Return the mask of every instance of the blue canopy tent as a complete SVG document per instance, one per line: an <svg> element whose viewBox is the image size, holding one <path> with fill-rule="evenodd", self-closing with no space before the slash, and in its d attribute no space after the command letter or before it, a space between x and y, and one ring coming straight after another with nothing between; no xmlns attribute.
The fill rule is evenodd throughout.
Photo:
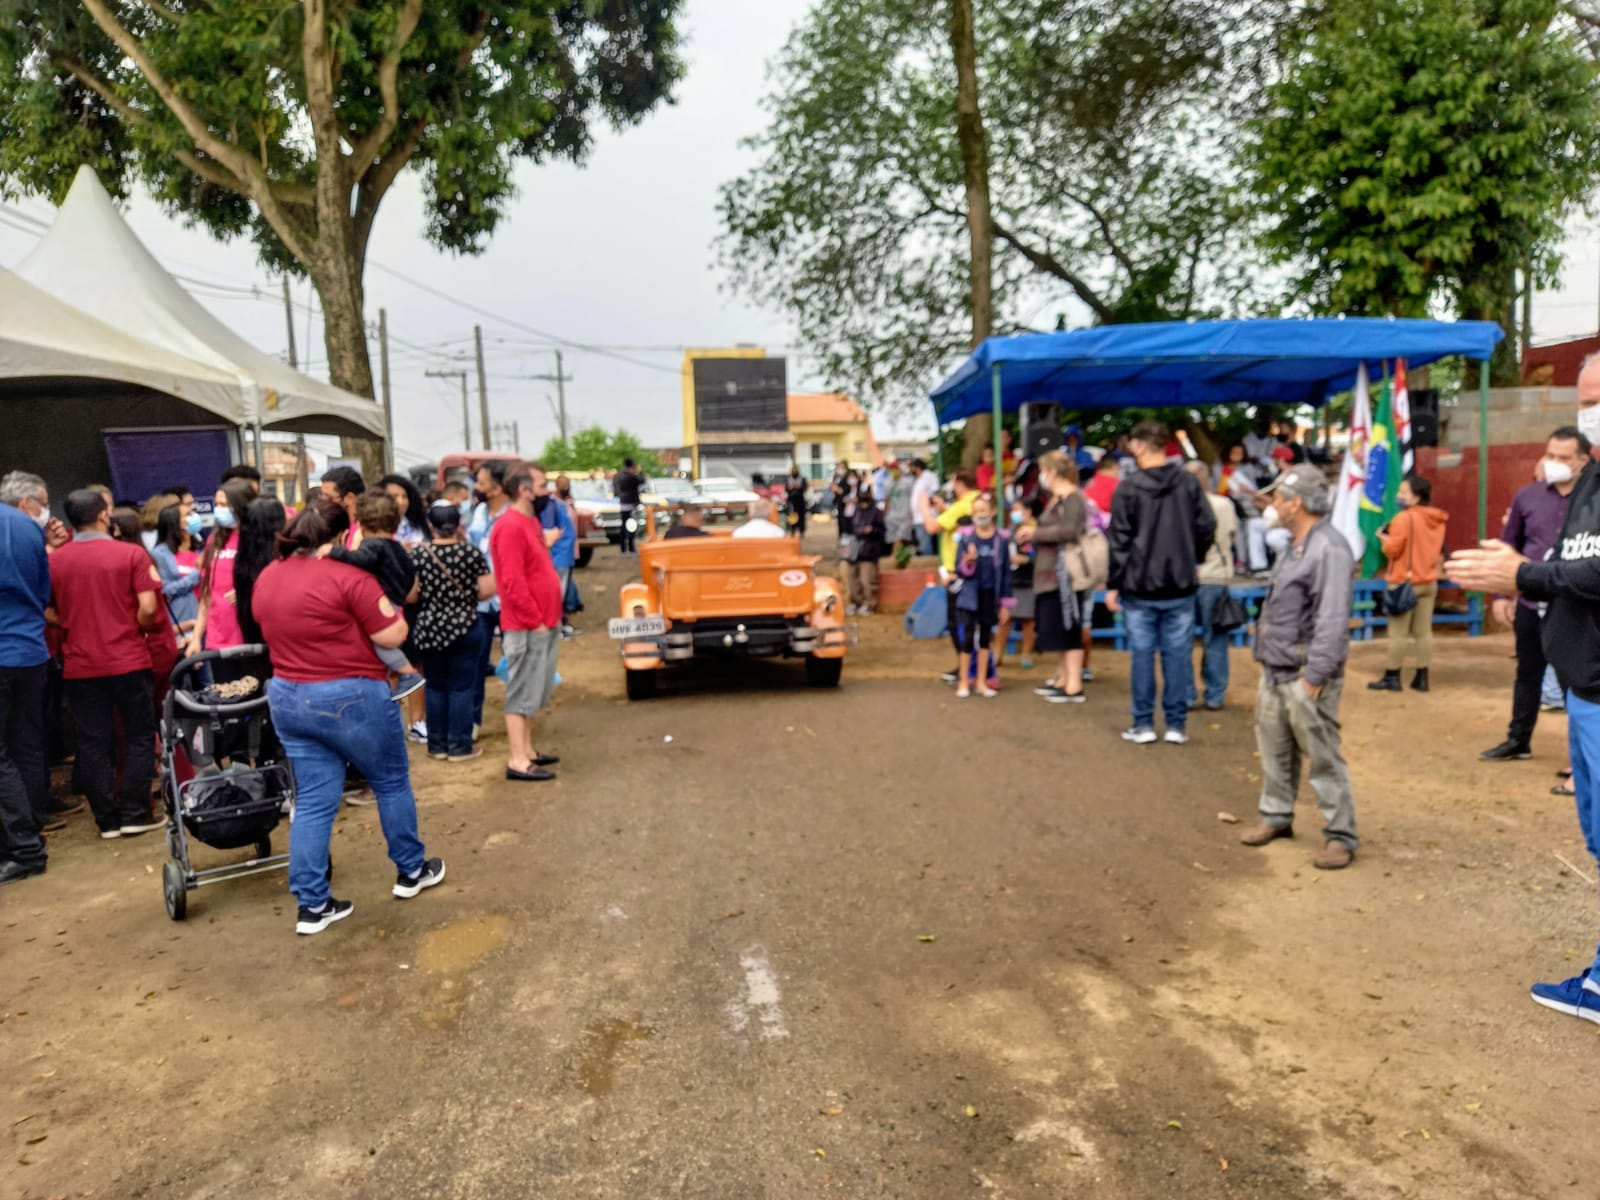
<svg viewBox="0 0 1600 1200"><path fill-rule="evenodd" d="M1494 322L1372 318L1314 318L1200 321L1106 326L1073 331L988 338L930 395L939 427L990 410L998 427L1003 414L1029 403L1056 403L1070 409L1113 409L1135 407L1187 407L1216 404L1321 405L1332 395L1352 387L1360 364L1376 376L1387 360L1401 358L1415 368L1448 356L1466 356L1480 361L1479 536L1486 527L1488 359L1504 334Z"/></svg>

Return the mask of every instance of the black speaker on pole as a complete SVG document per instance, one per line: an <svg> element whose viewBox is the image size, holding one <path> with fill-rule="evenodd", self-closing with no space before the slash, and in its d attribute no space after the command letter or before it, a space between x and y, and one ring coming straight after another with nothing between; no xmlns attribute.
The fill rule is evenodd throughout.
<svg viewBox="0 0 1600 1200"><path fill-rule="evenodd" d="M1063 440L1060 406L1050 403L1035 403L1022 406L1020 416L1022 431L1022 452L1025 457L1035 460L1047 452L1062 448Z"/></svg>
<svg viewBox="0 0 1600 1200"><path fill-rule="evenodd" d="M1428 447L1437 447L1439 443L1439 390L1430 388L1411 391L1410 396L1412 442L1413 448Z"/></svg>

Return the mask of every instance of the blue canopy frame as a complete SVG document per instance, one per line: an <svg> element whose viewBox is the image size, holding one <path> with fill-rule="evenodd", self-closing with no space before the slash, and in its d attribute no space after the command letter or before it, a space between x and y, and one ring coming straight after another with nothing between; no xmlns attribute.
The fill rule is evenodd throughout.
<svg viewBox="0 0 1600 1200"><path fill-rule="evenodd" d="M1353 386L1360 364L1376 376L1388 359L1403 359L1418 367L1449 356L1476 358L1480 364L1479 537L1486 529L1488 360L1504 334L1494 322L1380 318L1310 318L1199 321L1104 326L1072 331L987 338L930 396L939 427L990 410L997 430L1003 415L1030 403L1055 403L1069 409L1106 409L1234 404L1321 406L1331 396Z"/></svg>

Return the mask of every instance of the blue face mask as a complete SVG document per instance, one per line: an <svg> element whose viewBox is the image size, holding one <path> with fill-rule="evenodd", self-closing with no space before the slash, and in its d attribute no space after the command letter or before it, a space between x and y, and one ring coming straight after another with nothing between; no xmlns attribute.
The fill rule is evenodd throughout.
<svg viewBox="0 0 1600 1200"><path fill-rule="evenodd" d="M213 517L215 524L225 529L232 529L236 524L236 519L231 509L225 506L214 510Z"/></svg>
<svg viewBox="0 0 1600 1200"><path fill-rule="evenodd" d="M185 519L185 528L189 534L198 536L203 530L203 521L201 517L198 513L192 513Z"/></svg>

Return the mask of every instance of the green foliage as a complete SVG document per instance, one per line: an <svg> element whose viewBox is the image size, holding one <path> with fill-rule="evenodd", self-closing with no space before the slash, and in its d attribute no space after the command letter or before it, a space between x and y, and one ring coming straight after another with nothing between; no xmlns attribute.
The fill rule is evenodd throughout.
<svg viewBox="0 0 1600 1200"><path fill-rule="evenodd" d="M1248 62L1281 6L1270 1L1241 14L1223 0L988 0L976 7L980 94L988 134L994 233L995 332L1016 332L1047 306L1053 315L1070 296L1099 323L1232 311L1255 277L1246 214L1235 203L1223 148L1236 122L1236 98L1250 95ZM759 161L722 189L722 259L739 290L790 313L826 379L871 404L914 400L969 344L966 206L955 116L955 72L947 40L947 5L920 0L819 0L773 64L768 129L751 142Z"/></svg>
<svg viewBox="0 0 1600 1200"><path fill-rule="evenodd" d="M545 443L539 461L549 471L587 471L597 469L619 469L626 457L634 459L646 475L661 471L660 458L652 451L647 449L636 435L622 429L609 432L598 426L588 426L574 432L568 442L554 437Z"/></svg>
<svg viewBox="0 0 1600 1200"><path fill-rule="evenodd" d="M32 192L60 200L79 164L88 164L119 197L142 183L174 214L223 238L251 236L269 266L311 274L327 311L330 362L346 386L371 386L361 315L361 279L367 241L379 205L401 170L420 174L429 241L461 254L481 251L512 198L512 172L518 160L584 159L595 122L630 125L667 96L682 72L676 19L684 0L516 0L492 5L460 0L359 0L286 4L272 0L0 0L0 193Z"/></svg>
<svg viewBox="0 0 1600 1200"><path fill-rule="evenodd" d="M1563 222L1590 194L1600 142L1600 99L1595 70L1558 0L1339 0L1286 45L1286 71L1268 92L1268 109L1255 125L1250 155L1254 190L1269 219L1268 246L1299 271L1293 297L1320 313L1426 315L1435 304L1447 303L1461 316L1499 319L1514 296L1513 273L1532 264L1538 283L1553 283Z"/></svg>

